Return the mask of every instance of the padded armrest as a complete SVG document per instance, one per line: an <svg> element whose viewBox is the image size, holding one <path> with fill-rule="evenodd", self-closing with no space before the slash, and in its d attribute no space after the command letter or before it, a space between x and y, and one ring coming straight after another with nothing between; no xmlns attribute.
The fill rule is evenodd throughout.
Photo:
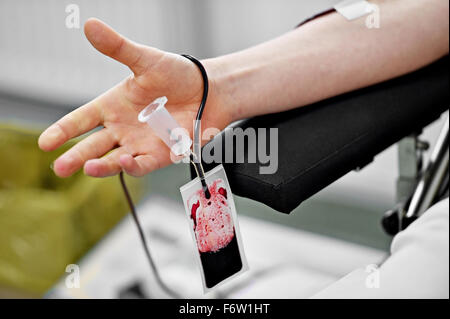
<svg viewBox="0 0 450 319"><path fill-rule="evenodd" d="M366 88L345 94L310 105L282 113L260 116L240 122L237 126L243 128L278 128L278 169L275 174L265 175L259 173L260 163L248 163L246 153L244 163L223 163L234 194L261 202L280 212L289 213L304 201L353 169L365 166L379 153L402 138L415 132L419 132L427 125L435 120L449 107L449 94L448 55L430 65L407 75ZM218 143L221 138L223 146L225 134L222 132L209 143ZM218 164L203 164L206 172ZM256 148L256 144L249 149Z"/></svg>

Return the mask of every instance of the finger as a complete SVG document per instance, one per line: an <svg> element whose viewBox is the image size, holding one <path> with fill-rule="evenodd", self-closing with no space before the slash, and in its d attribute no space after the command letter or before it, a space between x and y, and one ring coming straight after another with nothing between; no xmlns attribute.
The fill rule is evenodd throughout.
<svg viewBox="0 0 450 319"><path fill-rule="evenodd" d="M158 58L163 54L158 50L142 46L135 43L124 37L115 31L110 27L98 19L92 18L85 23L84 29L86 37L95 48L102 53L128 66L135 74L139 74L146 69L150 62Z"/></svg>
<svg viewBox="0 0 450 319"><path fill-rule="evenodd" d="M104 128L99 131L95 132L78 143L57 159L54 163L54 170L57 175L61 177L67 177L71 175L81 168L87 160L100 157L104 155L116 145L117 141L113 138L108 129Z"/></svg>
<svg viewBox="0 0 450 319"><path fill-rule="evenodd" d="M132 176L139 177L147 174L153 171L158 169L160 165L159 164L156 158L150 155L141 155L134 157L129 154L125 154L120 156L119 163L124 171L128 174Z"/></svg>
<svg viewBox="0 0 450 319"><path fill-rule="evenodd" d="M101 123L102 117L100 109L100 106L102 95L92 101L80 107L74 111L66 115L48 128L40 135L38 142L40 148L45 151L50 151L56 149L67 141L82 134L87 132L96 127Z"/></svg>
<svg viewBox="0 0 450 319"><path fill-rule="evenodd" d="M112 176L118 174L122 169L119 163L119 159L121 155L125 154L129 154L125 147L119 147L103 157L99 159L92 159L87 161L84 165L84 170L85 174L94 177L103 177Z"/></svg>

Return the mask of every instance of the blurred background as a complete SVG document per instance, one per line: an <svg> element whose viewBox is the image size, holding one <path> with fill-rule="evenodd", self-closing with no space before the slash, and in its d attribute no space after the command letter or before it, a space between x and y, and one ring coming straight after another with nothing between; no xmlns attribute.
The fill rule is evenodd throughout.
<svg viewBox="0 0 450 319"><path fill-rule="evenodd" d="M101 298L163 297L149 269L134 226L131 221L117 177L98 179L89 178L80 173L68 179L59 179L52 173L51 164L72 142L61 150L45 154L37 148L37 138L40 132L52 122L116 84L130 73L127 68L95 51L84 37L82 24L90 17L97 17L134 41L178 53L186 53L202 58L217 56L245 48L277 36L295 27L301 20L332 5L338 1L262 0L99 0L95 1L27 0L1 0L0 8L0 297ZM384 233L380 225L381 215L395 204L395 185L397 174L397 155L395 147L390 147L360 172L352 172L306 202L289 215L281 214L259 203L243 198L235 198L250 271L205 297L308 297L356 268L384 260L392 239ZM189 168L182 163L154 172L143 178L128 180L154 256L163 278L186 297L202 297L200 275L193 256L193 247L178 188L190 180ZM81 288L68 288L65 280L69 273L66 268L70 263L80 266ZM68 28L66 7L71 4L79 6L80 28ZM442 123L438 121L424 131L424 137L433 146Z"/></svg>

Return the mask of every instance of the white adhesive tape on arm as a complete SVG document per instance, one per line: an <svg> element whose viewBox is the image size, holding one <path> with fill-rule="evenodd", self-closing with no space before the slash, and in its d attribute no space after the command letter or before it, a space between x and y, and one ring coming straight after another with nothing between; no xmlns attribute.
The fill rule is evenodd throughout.
<svg viewBox="0 0 450 319"><path fill-rule="evenodd" d="M371 13L374 9L372 5L368 2L364 0L345 0L338 3L334 6L334 9L348 20L353 20Z"/></svg>

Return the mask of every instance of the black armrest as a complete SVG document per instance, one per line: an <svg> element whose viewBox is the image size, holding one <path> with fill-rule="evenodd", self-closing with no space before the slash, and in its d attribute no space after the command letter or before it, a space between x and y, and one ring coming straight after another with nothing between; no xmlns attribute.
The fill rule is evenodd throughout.
<svg viewBox="0 0 450 319"><path fill-rule="evenodd" d="M280 212L289 213L303 201L354 169L365 166L379 153L404 137L415 132L420 132L424 127L438 118L449 106L449 94L448 56L426 67L401 77L297 109L286 112L256 117L239 123L238 126L244 129L248 127L259 128L278 128L279 139L278 148L279 156L277 173L270 175L259 174L260 163L223 163L234 194L261 202ZM220 139L225 140L223 132L209 143L217 143ZM206 171L214 167L217 163L203 164Z"/></svg>

